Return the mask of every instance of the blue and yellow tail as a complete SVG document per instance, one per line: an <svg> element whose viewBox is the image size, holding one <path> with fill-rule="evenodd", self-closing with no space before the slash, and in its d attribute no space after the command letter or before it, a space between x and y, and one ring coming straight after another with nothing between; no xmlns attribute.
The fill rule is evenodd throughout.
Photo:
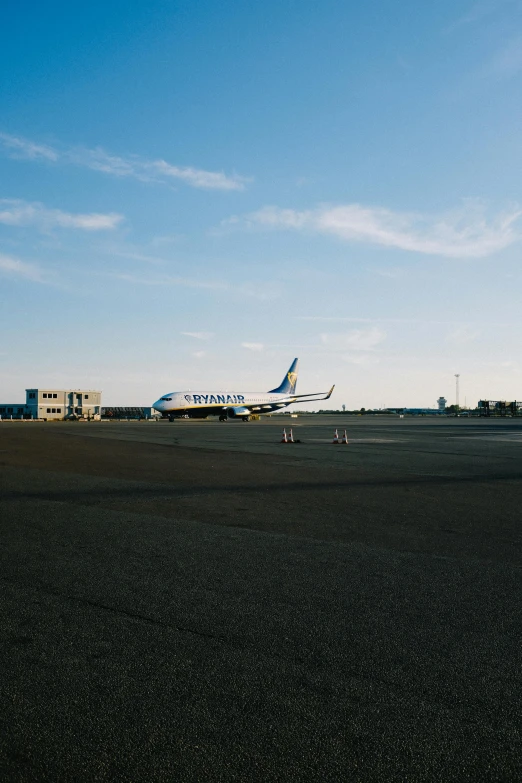
<svg viewBox="0 0 522 783"><path fill-rule="evenodd" d="M296 388L298 371L298 358L295 358L279 387L271 390L267 393L293 394Z"/></svg>

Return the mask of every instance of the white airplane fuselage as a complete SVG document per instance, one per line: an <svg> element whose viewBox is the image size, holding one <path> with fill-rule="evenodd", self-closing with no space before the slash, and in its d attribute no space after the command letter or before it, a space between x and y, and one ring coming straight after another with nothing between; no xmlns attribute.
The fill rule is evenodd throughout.
<svg viewBox="0 0 522 783"><path fill-rule="evenodd" d="M212 415L222 415L226 413L228 418L246 417L251 413L269 413L284 408L296 400L287 394L281 394L262 392L236 392L206 391L175 392L168 393L154 403L153 407L164 415L188 415L195 418L200 418Z"/></svg>
<svg viewBox="0 0 522 783"><path fill-rule="evenodd" d="M192 418L205 418L210 415L218 415L221 420L232 419L241 419L247 422L252 414L268 414L282 409L296 402L313 402L330 397L334 387L327 393L319 393L304 395L295 395L297 379L298 360L295 358L279 387L267 392L219 391L182 391L167 393L153 404L154 409L163 415L173 418L177 416L188 416Z"/></svg>

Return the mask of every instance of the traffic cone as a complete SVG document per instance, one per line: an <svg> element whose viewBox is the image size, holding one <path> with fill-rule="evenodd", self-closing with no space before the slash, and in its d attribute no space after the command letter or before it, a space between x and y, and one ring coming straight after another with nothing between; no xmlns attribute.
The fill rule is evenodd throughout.
<svg viewBox="0 0 522 783"><path fill-rule="evenodd" d="M332 442L334 445L338 445L341 442L339 438L338 430L336 429L334 433L334 438Z"/></svg>
<svg viewBox="0 0 522 783"><path fill-rule="evenodd" d="M286 432L286 428L284 428L283 431L283 436L281 442L282 443L288 443L287 433Z"/></svg>
<svg viewBox="0 0 522 783"><path fill-rule="evenodd" d="M348 444L347 432L348 431L344 430L344 434L342 439L341 442L343 444Z"/></svg>
<svg viewBox="0 0 522 783"><path fill-rule="evenodd" d="M291 427L290 430L288 438L288 442L290 443L294 443L295 441L294 442L293 431Z"/></svg>

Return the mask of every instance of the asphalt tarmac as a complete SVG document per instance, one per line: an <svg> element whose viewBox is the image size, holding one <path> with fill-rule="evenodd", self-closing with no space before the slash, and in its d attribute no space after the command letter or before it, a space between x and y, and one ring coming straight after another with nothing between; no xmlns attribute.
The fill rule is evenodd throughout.
<svg viewBox="0 0 522 783"><path fill-rule="evenodd" d="M248 424L215 422L67 423L2 422L0 430L0 779L15 781L516 781L521 779L522 582L521 577L522 424L515 420L409 419L362 417L276 418ZM291 426L301 444L280 444L282 426ZM334 427L347 428L349 445L331 444Z"/></svg>

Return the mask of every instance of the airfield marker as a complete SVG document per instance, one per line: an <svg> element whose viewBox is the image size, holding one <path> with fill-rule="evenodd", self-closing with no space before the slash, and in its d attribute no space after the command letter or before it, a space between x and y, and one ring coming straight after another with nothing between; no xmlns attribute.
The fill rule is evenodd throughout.
<svg viewBox="0 0 522 783"><path fill-rule="evenodd" d="M341 443L339 436L337 428L334 433L334 438L331 444L338 445Z"/></svg>
<svg viewBox="0 0 522 783"><path fill-rule="evenodd" d="M294 439L293 433L293 429L291 428L290 428L288 433L286 432L286 428L284 428L281 443L285 443L300 444L302 440L298 439Z"/></svg>

